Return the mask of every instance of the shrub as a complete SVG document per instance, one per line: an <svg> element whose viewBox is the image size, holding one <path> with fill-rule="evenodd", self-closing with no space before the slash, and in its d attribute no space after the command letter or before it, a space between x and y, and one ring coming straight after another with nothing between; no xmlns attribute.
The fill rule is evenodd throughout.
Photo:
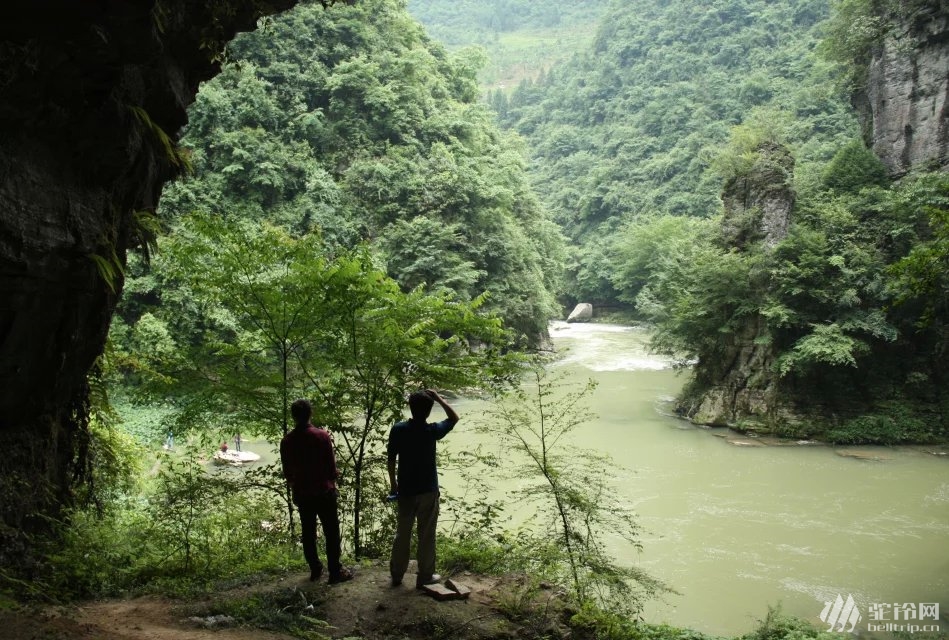
<svg viewBox="0 0 949 640"><path fill-rule="evenodd" d="M885 186L887 182L887 173L884 164L872 151L867 148L861 140L857 139L849 143L839 150L828 164L823 175L823 182L825 186L836 191L857 193L862 187L873 186Z"/></svg>
<svg viewBox="0 0 949 640"><path fill-rule="evenodd" d="M923 443L932 442L937 439L937 431L921 419L905 411L896 414L878 413L862 416L849 420L839 427L828 431L825 437L830 442L836 444L874 444L885 445L905 443Z"/></svg>

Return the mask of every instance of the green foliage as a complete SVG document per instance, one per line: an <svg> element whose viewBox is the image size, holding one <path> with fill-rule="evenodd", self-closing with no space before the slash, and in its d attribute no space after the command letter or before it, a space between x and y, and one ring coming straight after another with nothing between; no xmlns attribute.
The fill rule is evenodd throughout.
<svg viewBox="0 0 949 640"><path fill-rule="evenodd" d="M88 394L83 419L80 423L83 427L78 433L73 475L75 505L81 509L92 508L100 516L109 510L126 495L134 492L139 488L144 448L120 426L121 418L113 406L108 387L115 361L114 350L111 343L107 343L104 353L98 358L87 376Z"/></svg>
<svg viewBox="0 0 949 640"><path fill-rule="evenodd" d="M224 474L210 474L193 449L188 448L181 457L163 456L155 462L157 474L151 483L110 502L108 510L78 509L69 514L47 554L49 566L37 579L44 592L55 594L58 600L91 597L106 597L149 590L176 593L199 590L217 580L275 567L286 567L293 560L301 562L295 549L285 546L286 526L273 490L261 490L246 478Z"/></svg>
<svg viewBox="0 0 949 640"><path fill-rule="evenodd" d="M842 64L846 68L848 86L853 89L861 89L865 87L868 69L873 51L879 48L892 26L891 17L903 5L908 8L914 2L897 2L893 0L839 0L832 4L833 10L831 17L826 26L826 38L821 44L822 51L825 56Z"/></svg>
<svg viewBox="0 0 949 640"><path fill-rule="evenodd" d="M56 594L56 599L66 601L77 598L112 596L143 585L146 580L136 580L136 570L149 561L142 557L143 543L140 532L147 528L147 519L142 509L121 508L98 515L91 510L83 510L72 513L68 524L63 526L56 545L48 554L49 574L36 582L42 583L46 592Z"/></svg>
<svg viewBox="0 0 949 640"><path fill-rule="evenodd" d="M142 459L145 449L113 421L105 418L98 413L91 415L87 436L88 440L85 444L87 460L87 476L77 490L76 503L82 507L93 506L101 513L128 494L133 494L137 490L143 468Z"/></svg>
<svg viewBox="0 0 949 640"><path fill-rule="evenodd" d="M258 553L261 546L273 546L273 541L287 535L281 527L272 525L283 520L278 516L281 505L274 491L251 491L240 485L243 479L221 474L210 475L193 449L189 448L181 458L167 457L158 471L155 491L145 511L149 524L143 532L146 557L153 562L156 556L162 557L161 563L143 567L142 573L157 578L188 578L200 584L219 577L231 575L236 568L242 568L265 559Z"/></svg>
<svg viewBox="0 0 949 640"><path fill-rule="evenodd" d="M771 385L818 421L830 414L845 415L846 425L835 427L825 437L840 442L930 442L946 429L938 389L946 375L941 354L948 343L940 311L945 308L943 227L941 221L947 206L945 176L938 174L913 176L887 189L876 183L876 172L866 173L846 191L822 191L798 202L789 235L771 250L752 244L740 251L720 249L713 233L694 233L692 242L681 221L662 217L629 225L623 238L616 242L617 286L629 300L634 293L638 311L657 324L653 347L695 367L695 383L689 386L691 395L722 379L733 348L752 341L769 348L774 368L744 372L761 388ZM890 419L889 402L905 401L909 414Z"/></svg>
<svg viewBox="0 0 949 640"><path fill-rule="evenodd" d="M570 619L569 623L576 637L600 640L716 640L716 638L696 631L663 624L658 625L638 622L610 611L599 608L587 602Z"/></svg>
<svg viewBox="0 0 949 640"><path fill-rule="evenodd" d="M921 415L916 407L902 403L889 403L882 406L875 412L848 420L839 426L828 430L826 436L827 441L837 444L869 444L892 445L906 443L922 443L937 442L946 438L945 422L940 430L937 417L930 415Z"/></svg>
<svg viewBox="0 0 949 640"><path fill-rule="evenodd" d="M767 108L757 107L745 114L743 123L731 128L727 146L711 157L709 168L725 182L740 177L747 176L760 160L762 147L768 145L785 145L795 124L793 114L779 108Z"/></svg>
<svg viewBox="0 0 949 640"><path fill-rule="evenodd" d="M719 211L720 174L736 175L754 144L737 145L745 149L710 164L728 142L730 126L743 125L739 132L747 140L776 137L795 148L797 164L807 175L812 164L825 162L841 142L856 136L856 122L847 99L836 85L837 67L813 55L827 11L826 4L807 0L779 4L749 0L731 0L725 3L696 5L685 1L614 3L603 18L593 47L567 64L549 71L542 82L525 83L509 96L504 123L526 136L536 156L535 183L568 236L585 248L603 238L603 222L658 213L707 217Z"/></svg>
<svg viewBox="0 0 949 640"><path fill-rule="evenodd" d="M945 319L949 314L949 179L944 174L921 178L908 188L921 187L923 191L917 195L917 202L928 218L928 229L923 229L920 240L906 255L890 266L889 273L892 277L890 285L896 296L896 304L922 307L918 325L941 334L940 344L947 347Z"/></svg>
<svg viewBox="0 0 949 640"><path fill-rule="evenodd" d="M452 2L448 0L410 0L408 4L412 14L429 27L435 37L449 43L465 42L472 37L472 31L500 32L554 25L562 21L569 21L596 12L597 8L605 3L601 0L582 0L567 2L540 2L528 0L462 0Z"/></svg>
<svg viewBox="0 0 949 640"><path fill-rule="evenodd" d="M88 253L88 258L93 261L100 277L110 292L114 294L118 292L117 286L121 281L124 275L124 268L115 251L115 247L110 245L107 250L110 254L106 257L96 253Z"/></svg>
<svg viewBox="0 0 949 640"><path fill-rule="evenodd" d="M767 277L761 254L722 250L709 244L692 248L688 262L673 261L670 269L657 274L652 283L637 295L637 306L657 326L651 345L658 351L673 356L681 367L698 360L702 363L717 363L737 337L743 333L748 322L756 317L763 303L762 284Z"/></svg>
<svg viewBox="0 0 949 640"><path fill-rule="evenodd" d="M149 261L151 257L157 250L157 239L162 231L160 219L154 211L142 210L132 211L131 220L131 237L129 246L139 248L145 261Z"/></svg>
<svg viewBox="0 0 949 640"><path fill-rule="evenodd" d="M312 345L327 309L321 284L329 268L322 256L320 238L310 235L297 240L278 227L192 216L166 244L174 277L190 291L204 315L204 331L182 346L195 352L174 362L169 374L179 370L177 384L189 383L187 391L197 393L209 414L228 406L239 398L237 419L243 430L277 441L292 427L288 412L289 403L301 394L302 381L289 366ZM161 349L151 350L164 363ZM136 333L143 319L149 318L146 313L136 324Z"/></svg>
<svg viewBox="0 0 949 640"><path fill-rule="evenodd" d="M865 352L868 348L866 344L860 342L845 334L840 325L836 323L821 325L812 325L812 331L797 341L790 353L785 354L779 364L781 373L785 374L805 363L813 366L823 364L834 366L846 365L851 366L856 366L855 351L861 351Z"/></svg>
<svg viewBox="0 0 949 640"><path fill-rule="evenodd" d="M448 573L468 571L484 575L508 575L522 573L533 576L537 579L553 579L560 575L559 570L562 554L556 542L543 539L527 531L501 532L492 535L475 528L467 528L449 536L438 536L438 552L439 566Z"/></svg>
<svg viewBox="0 0 949 640"><path fill-rule="evenodd" d="M570 58L572 54L592 42L596 24L609 3L605 0L431 0L409 0L408 9L425 27L432 38L444 43L450 48L475 45L487 51L489 60L480 75L483 84L498 87L495 96L506 96L505 87L514 87L521 79L542 77L547 69Z"/></svg>
<svg viewBox="0 0 949 640"><path fill-rule="evenodd" d="M159 148L158 157L163 159L178 172L190 172L193 168L187 153L181 151L169 136L158 124L153 121L145 109L139 106L131 105L128 109L140 126L147 134L146 138Z"/></svg>
<svg viewBox="0 0 949 640"><path fill-rule="evenodd" d="M465 294L485 273L476 269L474 262L464 260L462 252L464 245L462 230L458 224L446 224L424 216L420 216L413 219L395 221L380 242L380 248L388 270L406 291L419 287L426 288L429 283L449 291L457 290Z"/></svg>
<svg viewBox="0 0 949 640"><path fill-rule="evenodd" d="M886 169L881 160L874 155L860 140L855 140L841 148L834 156L825 169L822 182L830 189L842 192L855 192L861 188L875 186L884 186L888 183Z"/></svg>
<svg viewBox="0 0 949 640"><path fill-rule="evenodd" d="M487 108L477 102L478 53L469 50L450 54L429 40L396 0L370 0L327 11L306 3L268 22L267 33L243 33L229 47L232 63L202 89L189 112L190 120L182 142L193 154L196 175L166 188L161 205L163 216L178 218L196 210L249 221L267 220L294 233L318 232L331 251L348 251L365 240L384 254L389 274L410 290L421 283L434 292L450 288L463 300L491 293L486 304L532 343L540 339L553 312L553 295L563 243L527 186L523 155L513 140L499 133Z"/></svg>
<svg viewBox="0 0 949 640"><path fill-rule="evenodd" d="M676 278L676 271L695 261L695 254L703 244L708 244L712 236L713 226L707 221L688 217L666 216L643 216L629 223L617 235L612 246L611 262L613 269L611 276L612 284L619 293L618 299L635 304L645 287L648 291L643 294L641 312L649 314L650 310L646 301L652 290L666 286L666 282Z"/></svg>
<svg viewBox="0 0 949 640"><path fill-rule="evenodd" d="M741 636L739 640L804 640L808 639L821 640L832 640L839 638L839 634L819 630L806 621L784 615L779 607L770 607L764 620L760 621L759 627L751 633Z"/></svg>
<svg viewBox="0 0 949 640"><path fill-rule="evenodd" d="M419 287L406 293L374 265L371 255L364 250L327 260L321 240L315 233L296 238L274 225L193 216L183 221L164 245L171 277L190 293L188 300L195 314L193 334L173 342L161 320L145 312L135 325L127 342L148 345L156 391L177 398L177 434L195 430L227 438L235 431L260 435L275 445L292 427L287 408L296 397L312 398L315 420L335 432L343 478L343 500L354 515L351 530L354 555L379 556L386 550L392 524L384 505L374 498L385 493L384 448L388 427L402 415L406 390L418 387L452 389L483 387L503 383L515 356L502 354L509 341L498 317L480 312L484 297L461 301L446 289L432 294ZM167 320L185 311L166 306L160 309ZM293 508L286 490L282 491L289 521L293 521Z"/></svg>

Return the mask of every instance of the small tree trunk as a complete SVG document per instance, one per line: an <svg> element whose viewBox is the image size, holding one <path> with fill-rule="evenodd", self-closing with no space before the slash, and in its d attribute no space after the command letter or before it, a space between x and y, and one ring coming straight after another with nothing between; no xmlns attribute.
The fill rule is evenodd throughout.
<svg viewBox="0 0 949 640"><path fill-rule="evenodd" d="M360 517L362 509L361 500L361 481L362 457L360 454L359 460L355 466L356 467L354 475L355 482L354 499L354 529L353 533L354 555L357 560L361 557L360 536Z"/></svg>

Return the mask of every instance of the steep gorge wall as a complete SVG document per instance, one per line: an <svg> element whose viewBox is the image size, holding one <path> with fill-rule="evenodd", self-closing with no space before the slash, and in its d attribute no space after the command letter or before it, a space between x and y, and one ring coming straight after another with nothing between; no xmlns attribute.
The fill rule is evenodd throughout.
<svg viewBox="0 0 949 640"><path fill-rule="evenodd" d="M918 2L901 17L889 15L887 34L868 63L866 88L852 98L864 124L867 142L894 178L902 176L915 167L949 170L949 12L942 1ZM679 403L679 411L698 424L768 430L781 423L792 423L799 419L781 387L774 367L775 357L764 318L757 316L748 318L741 329L729 337L722 350L723 355L714 362L698 362L692 384ZM761 243L766 250L786 235L795 196L790 189L793 162L776 147L760 149L759 161L749 175L726 183L722 196L725 211L722 233L725 244L740 250L753 243Z"/></svg>
<svg viewBox="0 0 949 640"><path fill-rule="evenodd" d="M854 98L862 114L868 144L883 161L892 175L901 176L914 167L925 165L949 169L949 14L943 2L929 2L902 18L897 18L869 64L866 91Z"/></svg>
<svg viewBox="0 0 949 640"><path fill-rule="evenodd" d="M236 0L211 2L119 0L90 2L38 1L19 4L0 21L0 566L20 556L28 532L38 529L68 501L71 484L82 472L82 416L87 372L102 350L114 307L121 289L126 250L140 240L134 212L155 210L163 184L179 172L178 160L168 145L184 123L200 82L213 76L219 67L212 55L238 31L253 28L260 15L290 8L296 0Z"/></svg>

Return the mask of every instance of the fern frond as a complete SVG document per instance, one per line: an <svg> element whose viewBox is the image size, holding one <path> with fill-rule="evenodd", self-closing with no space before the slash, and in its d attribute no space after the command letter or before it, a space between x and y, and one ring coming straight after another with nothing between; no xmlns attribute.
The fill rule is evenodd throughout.
<svg viewBox="0 0 949 640"><path fill-rule="evenodd" d="M128 108L136 118L151 134L154 140L158 142L162 149L166 160L173 166L184 173L190 173L194 170L190 160L187 154L180 150L177 146L158 124L153 121L145 109L139 106L131 105Z"/></svg>
<svg viewBox="0 0 949 640"><path fill-rule="evenodd" d="M114 247L111 247L111 257L106 257L93 253L87 255L95 264L100 276L113 294L117 293L116 285L119 277L124 275L124 268L119 260Z"/></svg>

